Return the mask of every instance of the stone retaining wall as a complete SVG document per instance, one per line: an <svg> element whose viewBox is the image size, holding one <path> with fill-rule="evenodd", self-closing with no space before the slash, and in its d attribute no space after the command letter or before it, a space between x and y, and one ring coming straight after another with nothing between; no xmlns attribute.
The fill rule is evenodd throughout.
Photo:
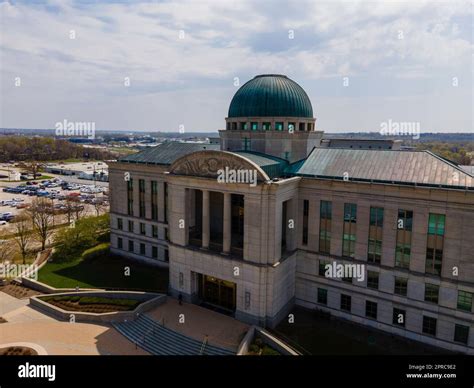
<svg viewBox="0 0 474 388"><path fill-rule="evenodd" d="M82 296L116 298L138 300L144 300L134 311L123 311L104 313L94 313L67 311L53 305L45 301L41 300L41 296L35 296L30 298L30 305L34 306L62 320L70 321L73 317L76 322L100 322L104 323L121 322L135 320L138 315L165 303L168 296L161 294L138 292L114 291L96 291L68 292L64 292L47 295L50 296Z"/></svg>

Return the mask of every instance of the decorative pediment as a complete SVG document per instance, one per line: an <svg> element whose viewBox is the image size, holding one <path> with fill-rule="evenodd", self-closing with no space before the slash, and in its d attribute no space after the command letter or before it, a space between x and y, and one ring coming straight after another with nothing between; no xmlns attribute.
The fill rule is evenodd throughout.
<svg viewBox="0 0 474 388"><path fill-rule="evenodd" d="M170 174L178 175L195 176L213 178L218 178L221 171L233 171L242 172L251 171L256 173L257 181L264 181L269 180L268 176L259 166L243 156L235 154L231 152L206 150L204 151L198 151L184 156L176 160L171 166L169 170Z"/></svg>

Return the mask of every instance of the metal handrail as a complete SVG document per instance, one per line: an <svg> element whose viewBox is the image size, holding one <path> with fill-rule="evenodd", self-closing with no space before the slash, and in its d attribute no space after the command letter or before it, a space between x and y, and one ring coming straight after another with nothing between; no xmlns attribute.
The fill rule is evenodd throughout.
<svg viewBox="0 0 474 388"><path fill-rule="evenodd" d="M206 335L201 345L201 349L200 350L199 355L203 355L204 352L208 342L208 335Z"/></svg>

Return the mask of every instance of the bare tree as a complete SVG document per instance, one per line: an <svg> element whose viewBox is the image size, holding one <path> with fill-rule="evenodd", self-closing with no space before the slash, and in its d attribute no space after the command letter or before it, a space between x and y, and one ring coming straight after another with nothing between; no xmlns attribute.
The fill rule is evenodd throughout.
<svg viewBox="0 0 474 388"><path fill-rule="evenodd" d="M12 258L14 253L14 242L11 240L0 240L0 263L3 263L8 260Z"/></svg>
<svg viewBox="0 0 474 388"><path fill-rule="evenodd" d="M105 198L104 196L98 197L96 195L92 203L96 212L97 217L98 216L102 213L107 210L108 206L107 201L106 203Z"/></svg>
<svg viewBox="0 0 474 388"><path fill-rule="evenodd" d="M32 174L34 179L41 175L39 172L41 166L42 165L35 161L31 161L33 162L26 162L21 164L21 165L26 171L28 173Z"/></svg>
<svg viewBox="0 0 474 388"><path fill-rule="evenodd" d="M14 225L15 227L15 241L18 246L23 260L23 264L26 264L26 260L29 250L29 246L33 236L32 233L32 224L31 217L25 212L21 212L15 219Z"/></svg>
<svg viewBox="0 0 474 388"><path fill-rule="evenodd" d="M28 211L31 217L33 228L34 235L41 244L41 249L44 250L48 239L51 235L53 231L54 219L54 208L51 202L44 198L37 198L33 200L33 201Z"/></svg>

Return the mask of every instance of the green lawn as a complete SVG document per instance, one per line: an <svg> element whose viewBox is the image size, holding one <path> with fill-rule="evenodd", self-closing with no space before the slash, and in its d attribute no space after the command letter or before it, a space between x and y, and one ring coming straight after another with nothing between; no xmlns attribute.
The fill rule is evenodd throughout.
<svg viewBox="0 0 474 388"><path fill-rule="evenodd" d="M68 262L56 262L48 263L39 271L38 280L51 286L58 288L73 288L77 287L86 288L108 288L137 289L149 291L166 292L168 288L168 269L151 266L139 263L110 254L106 254L93 259L78 259ZM129 276L125 275L126 267L130 267Z"/></svg>

